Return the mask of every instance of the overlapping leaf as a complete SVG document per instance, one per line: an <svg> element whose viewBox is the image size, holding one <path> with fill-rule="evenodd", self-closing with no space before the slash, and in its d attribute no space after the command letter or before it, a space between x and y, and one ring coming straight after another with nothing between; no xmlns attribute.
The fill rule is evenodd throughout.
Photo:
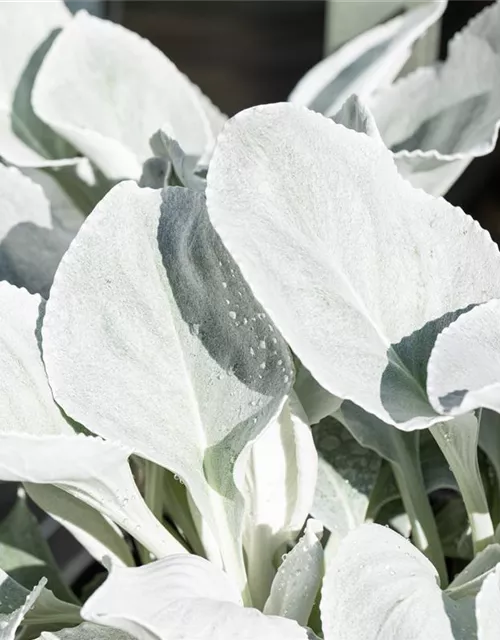
<svg viewBox="0 0 500 640"><path fill-rule="evenodd" d="M172 551L172 543L168 534L147 508L136 486L128 464L130 449L114 443L76 433L54 401L47 381L37 338L37 328L41 299L6 283L0 283L0 323L2 330L0 337L0 366L3 373L0 382L0 480L57 485L105 514L141 541L159 556ZM173 545L174 550L179 551L179 545ZM80 524L85 529L86 522Z"/></svg>
<svg viewBox="0 0 500 640"><path fill-rule="evenodd" d="M83 216L64 198L50 202L41 186L22 174L16 169L0 165L0 204L2 211L0 226L0 278L18 286L25 287L32 293L40 293L47 298L54 274L61 258L83 220ZM57 188L48 176L42 176L47 189ZM60 195L60 191L55 192Z"/></svg>
<svg viewBox="0 0 500 640"><path fill-rule="evenodd" d="M205 153L205 148L213 146L211 127L204 110L209 108L209 102L200 100L199 92L157 48L147 41L119 25L79 12L57 38L46 57L37 77L33 93L33 104L37 115L95 163L108 178L117 179L130 178L139 179L143 162L150 156L149 139L164 123L186 154L199 156Z"/></svg>
<svg viewBox="0 0 500 640"><path fill-rule="evenodd" d="M61 0L43 3L43 12L34 0L25 2L5 2L0 5L0 41L6 53L3 57L0 84L0 156L10 163L25 167L50 167L74 164L76 160L69 146L36 117L31 106L31 92L37 72L58 30L70 20L70 13Z"/></svg>
<svg viewBox="0 0 500 640"><path fill-rule="evenodd" d="M399 171L414 185L436 195L443 195L474 158L490 153L495 147L500 127L500 13L500 3L496 2L473 19L467 27L453 38L449 46L448 57L444 63L438 62L433 66L419 69L373 97L369 103L385 143L393 150Z"/></svg>
<svg viewBox="0 0 500 640"><path fill-rule="evenodd" d="M82 615L86 620L118 628L130 633L139 640L181 640L185 638L198 638L202 640L224 640L230 637L236 640L307 640L307 633L296 622L275 616L265 616L257 610L242 608L238 591L225 574L203 559L196 556L173 556L136 569L113 569L108 579L83 606Z"/></svg>
<svg viewBox="0 0 500 640"><path fill-rule="evenodd" d="M437 410L453 415L459 415L479 407L485 407L498 412L500 407L500 301L494 300L469 311L453 323L438 337L430 358L427 385L430 401Z"/></svg>
<svg viewBox="0 0 500 640"><path fill-rule="evenodd" d="M387 84L395 78L410 56L413 43L421 37L430 26L440 18L448 2L441 0L433 0L394 18L384 24L374 27L351 41L312 68L300 81L289 96L289 100L293 103L302 105L329 116L333 116L348 97L355 93L365 99L378 88Z"/></svg>
<svg viewBox="0 0 500 640"><path fill-rule="evenodd" d="M363 525L343 540L337 554L327 566L322 592L321 611L325 640L374 640L382 637L386 640L425 640L431 637L437 640L470 640L476 634L471 602L467 599L456 602L440 590L435 568L409 541L387 528L376 525Z"/></svg>

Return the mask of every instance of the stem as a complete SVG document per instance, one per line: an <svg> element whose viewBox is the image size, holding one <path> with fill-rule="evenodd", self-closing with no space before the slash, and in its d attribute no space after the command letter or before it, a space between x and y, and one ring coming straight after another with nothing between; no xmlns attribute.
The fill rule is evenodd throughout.
<svg viewBox="0 0 500 640"><path fill-rule="evenodd" d="M212 511L217 528L218 539L221 556L225 571L231 576L237 585L242 597L243 605L247 607L251 607L252 603L241 546L236 538L232 534L227 521L227 515L220 495L210 486L208 488L211 497Z"/></svg>
<svg viewBox="0 0 500 640"><path fill-rule="evenodd" d="M392 469L399 489L404 506L412 525L412 539L415 546L423 552L435 566L438 572L442 588L447 587L448 579L444 555L435 519L428 498L420 466L407 448L402 434L397 434L401 436L393 439L398 453L398 463L391 462Z"/></svg>
<svg viewBox="0 0 500 640"><path fill-rule="evenodd" d="M476 554L494 541L494 529L490 514L487 500L480 474L477 456L477 441L478 425L476 419L472 416L464 416L453 420L458 424L442 423L432 426L430 430L447 461L455 477L463 499L471 528L474 553Z"/></svg>
<svg viewBox="0 0 500 640"><path fill-rule="evenodd" d="M145 460L144 473L145 471L144 486L144 498L146 503L156 518L161 522L163 517L163 501L164 497L163 490L163 485L164 469L158 465L148 460Z"/></svg>
<svg viewBox="0 0 500 640"><path fill-rule="evenodd" d="M195 525L187 496L187 490L184 484L177 480L173 474L169 471L165 470L163 478L163 490L165 510L170 518L177 526L189 545L193 553L202 557L207 557L206 553Z"/></svg>

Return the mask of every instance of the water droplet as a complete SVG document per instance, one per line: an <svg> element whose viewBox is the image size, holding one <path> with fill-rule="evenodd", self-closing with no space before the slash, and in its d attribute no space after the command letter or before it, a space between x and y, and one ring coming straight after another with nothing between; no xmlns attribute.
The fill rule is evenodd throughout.
<svg viewBox="0 0 500 640"><path fill-rule="evenodd" d="M223 377L223 373L221 372L217 375L217 379L221 380Z"/></svg>
<svg viewBox="0 0 500 640"><path fill-rule="evenodd" d="M261 340L259 343L259 345L260 349L264 349L266 348L266 344L265 340Z"/></svg>
<svg viewBox="0 0 500 640"><path fill-rule="evenodd" d="M257 422L257 418L253 418L252 420L253 424L256 424Z"/></svg>
<svg viewBox="0 0 500 640"><path fill-rule="evenodd" d="M279 366L283 364L283 360L279 359L277 363Z"/></svg>
<svg viewBox="0 0 500 640"><path fill-rule="evenodd" d="M255 355L255 351L254 351L253 347L250 347L250 353L253 357Z"/></svg>
<svg viewBox="0 0 500 640"><path fill-rule="evenodd" d="M192 324L191 326L191 330L194 335L199 335L200 325L198 324Z"/></svg>
<svg viewBox="0 0 500 640"><path fill-rule="evenodd" d="M229 314L228 314L231 319L235 320L236 318L236 313L234 311L230 311Z"/></svg>
<svg viewBox="0 0 500 640"><path fill-rule="evenodd" d="M230 303L230 300L229 299L225 299L227 305L231 304Z"/></svg>
<svg viewBox="0 0 500 640"><path fill-rule="evenodd" d="M264 362L263 361L260 365L260 369L265 369L266 367L266 363Z"/></svg>
<svg viewBox="0 0 500 640"><path fill-rule="evenodd" d="M272 340L273 344L277 344L277 338L273 337Z"/></svg>
<svg viewBox="0 0 500 640"><path fill-rule="evenodd" d="M227 288L227 282L224 282L223 280L222 284L223 288Z"/></svg>
<svg viewBox="0 0 500 640"><path fill-rule="evenodd" d="M248 320L245 316L243 319L243 325L246 325L248 322Z"/></svg>
<svg viewBox="0 0 500 640"><path fill-rule="evenodd" d="M283 563L286 559L288 554L286 553L282 555L281 558L281 559Z"/></svg>
<svg viewBox="0 0 500 640"><path fill-rule="evenodd" d="M284 381L286 384L289 380L289 377L290 376L286 375L284 377Z"/></svg>

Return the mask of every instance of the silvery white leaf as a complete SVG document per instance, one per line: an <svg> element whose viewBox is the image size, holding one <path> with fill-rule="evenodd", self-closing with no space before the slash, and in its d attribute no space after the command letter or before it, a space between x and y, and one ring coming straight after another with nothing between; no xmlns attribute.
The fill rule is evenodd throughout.
<svg viewBox="0 0 500 640"><path fill-rule="evenodd" d="M0 338L0 471L0 479L10 481L55 484L112 519L158 555L180 550L180 545L174 544L169 535L147 508L136 486L128 464L131 449L112 442L76 434L54 401L46 377L37 336L41 299L7 283L0 283L0 323L2 327Z"/></svg>
<svg viewBox="0 0 500 640"><path fill-rule="evenodd" d="M185 638L196 638L200 640L225 640L230 637L236 640L307 640L306 631L290 620L264 615L255 609L242 608L238 591L227 575L200 557L191 555L171 557L134 569L113 568L107 580L87 601L82 610L83 619L118 628L132 634L139 640L181 640Z"/></svg>
<svg viewBox="0 0 500 640"><path fill-rule="evenodd" d="M98 511L69 493L54 485L25 483L25 489L31 499L50 516L69 531L75 538L98 562L102 562L104 557L108 556L117 564L130 565L134 564L131 552L123 537L121 531L107 518Z"/></svg>
<svg viewBox="0 0 500 640"><path fill-rule="evenodd" d="M438 336L430 357L428 366L427 385L428 396L433 406L443 414L459 415L480 407L484 407L500 412L500 300L492 300L487 303L476 307L457 319Z"/></svg>
<svg viewBox="0 0 500 640"><path fill-rule="evenodd" d="M263 610L266 615L277 615L297 621L301 626L306 626L322 581L324 570L324 557L322 545L315 530L314 521L310 520L306 524L305 533L291 551L287 554L279 568L272 584L270 593ZM322 533L322 527L320 527L320 536Z"/></svg>
<svg viewBox="0 0 500 640"><path fill-rule="evenodd" d="M214 146L209 124L197 93L187 78L152 44L119 25L79 12L57 38L46 57L37 77L33 93L33 105L38 116L69 141L100 168L107 177L115 179L131 178L140 179L142 163L150 156L149 137L166 122L183 150L189 155L201 155L207 145Z"/></svg>
<svg viewBox="0 0 500 640"><path fill-rule="evenodd" d="M327 565L322 592L321 611L325 640L429 640L471 640L474 636L474 617L471 613L469 601L456 602L440 590L435 567L409 541L387 528L376 525L363 525L344 539L341 543L337 553Z"/></svg>
<svg viewBox="0 0 500 640"><path fill-rule="evenodd" d="M53 632L43 632L36 640L134 640L134 637L122 631L99 625L85 622L75 627Z"/></svg>
<svg viewBox="0 0 500 640"><path fill-rule="evenodd" d="M358 444L346 428L334 419L327 418L313 428L314 440L319 453L318 476L314 501L311 511L311 515L321 521L339 541L347 535L349 531L358 527L365 521L370 498L380 470L380 458L375 452Z"/></svg>
<svg viewBox="0 0 500 640"><path fill-rule="evenodd" d="M341 108L332 118L335 122L360 133L364 133L373 138L381 141L381 137L373 115L365 102L356 95L351 95L344 103Z"/></svg>
<svg viewBox="0 0 500 640"><path fill-rule="evenodd" d="M18 3L2 3L0 10L0 32L2 45L9 54L2 58L2 72L0 76L0 104L10 107L12 103L18 83L33 53L52 31L59 28L70 20L71 16L63 1L56 0L45 4L42 11L38 2L34 0ZM35 12L37 19L32 19Z"/></svg>
<svg viewBox="0 0 500 640"><path fill-rule="evenodd" d="M314 67L302 78L289 96L289 101L302 105L329 116L335 114L347 98L354 93L363 98L367 97L378 88L387 84L395 78L408 59L411 52L411 47L443 13L447 5L447 1L433 0L394 18L365 32L330 55Z"/></svg>
<svg viewBox="0 0 500 640"><path fill-rule="evenodd" d="M367 136L348 130L319 115L287 103L250 108L229 121L220 137L208 171L207 200L211 221L254 292L304 366L329 393L349 399L386 422L404 430L420 429L442 419L428 402L425 390L426 363L437 334L466 308L500 294L500 253L488 234L459 209L413 188L399 176L389 151ZM464 266L462 255L469 256Z"/></svg>
<svg viewBox="0 0 500 640"><path fill-rule="evenodd" d="M496 640L500 632L500 564L498 564L494 572L485 580L477 597L476 604L476 613L478 632L478 640Z"/></svg>
<svg viewBox="0 0 500 640"><path fill-rule="evenodd" d="M494 572L496 567L500 562L500 544L493 543L474 557L472 561L460 572L448 586L446 591L452 598L457 599L467 596L475 596L479 591L486 578Z"/></svg>
<svg viewBox="0 0 500 640"><path fill-rule="evenodd" d="M285 550L286 544L294 539L302 528L312 506L316 480L318 459L311 432L301 407L292 395L285 404L279 417L272 422L250 448L246 465L244 482L241 488L245 501L245 517L243 533L243 541L247 563L247 572L253 605L262 609L275 575L274 557Z"/></svg>
<svg viewBox="0 0 500 640"><path fill-rule="evenodd" d="M292 383L292 362L286 345L255 299L209 223L203 195L180 188L169 188L162 192L140 188L130 181L116 186L89 216L61 263L52 288L43 327L44 358L54 396L69 415L98 434L124 444L143 457L169 469L183 480L221 547L227 571L239 573L239 581L245 582L241 547L243 500L234 483L233 471L240 453L279 412Z"/></svg>
<svg viewBox="0 0 500 640"><path fill-rule="evenodd" d="M5 50L1 65L0 84L0 156L9 162L19 166L36 167L63 166L76 163L76 159L65 157L73 154L66 144L43 123L37 119L31 108L30 97L33 84L37 71L58 29L68 22L71 16L63 2L58 0L49 3L26 0L22 2L3 2L0 7L0 41Z"/></svg>
<svg viewBox="0 0 500 640"><path fill-rule="evenodd" d="M25 287L32 293L40 293L47 298L55 271L62 256L66 250L83 218L82 214L73 210L62 210L58 202L52 206L41 187L16 169L0 165L0 204L2 211L0 222L0 279L7 280L12 284Z"/></svg>
<svg viewBox="0 0 500 640"><path fill-rule="evenodd" d="M296 374L294 386L294 391L307 416L309 424L312 425L319 423L325 417L331 415L338 410L342 403L341 399L331 394L319 385L306 368L300 362L296 369Z"/></svg>
<svg viewBox="0 0 500 640"><path fill-rule="evenodd" d="M373 97L370 104L384 142L393 150L399 171L415 186L435 195L444 195L474 158L490 153L495 147L500 127L500 45L500 6L498 2L482 11L461 33L455 35L450 44L447 59L444 63L438 62L433 66L419 69Z"/></svg>

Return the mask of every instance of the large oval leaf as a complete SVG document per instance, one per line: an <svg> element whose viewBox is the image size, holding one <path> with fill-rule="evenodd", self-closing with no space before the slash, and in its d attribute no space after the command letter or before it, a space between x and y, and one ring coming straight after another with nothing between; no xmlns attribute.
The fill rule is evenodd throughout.
<svg viewBox="0 0 500 640"><path fill-rule="evenodd" d="M301 361L328 392L352 400L384 421L406 430L423 428L439 419L425 396L426 363L437 334L467 306L500 295L500 254L487 233L457 208L414 189L399 176L390 153L376 140L349 130L303 108L284 104L258 107L240 113L227 124L219 139L208 173L207 199L211 220L253 290Z"/></svg>
<svg viewBox="0 0 500 640"><path fill-rule="evenodd" d="M181 188L169 188L163 192L141 188L131 182L120 184L111 191L89 217L60 265L47 307L43 328L44 358L54 395L70 416L100 435L122 443L143 457L169 469L185 482L199 509L218 538L229 571L238 566L243 589L243 561L241 551L243 500L234 483L233 472L239 454L280 411L293 378L291 359L285 343L255 299L208 221L204 196Z"/></svg>
<svg viewBox="0 0 500 640"><path fill-rule="evenodd" d="M387 528L376 525L364 525L344 539L336 555L327 566L322 593L321 610L325 640L427 640L431 638L438 640L469 640L474 637L475 622L469 601L457 603L439 589L436 569L409 541Z"/></svg>

